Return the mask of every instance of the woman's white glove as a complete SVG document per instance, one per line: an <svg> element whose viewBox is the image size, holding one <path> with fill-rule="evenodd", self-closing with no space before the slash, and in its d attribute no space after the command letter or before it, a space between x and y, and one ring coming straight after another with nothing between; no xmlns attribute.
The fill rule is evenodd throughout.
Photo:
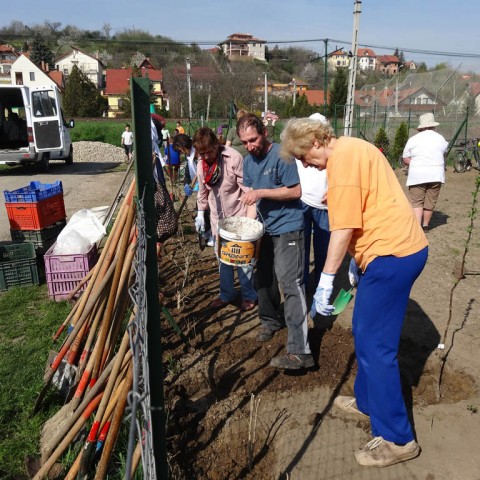
<svg viewBox="0 0 480 480"><path fill-rule="evenodd" d="M204 211L198 211L195 220L195 226L197 233L201 233L205 231L205 226Z"/></svg>
<svg viewBox="0 0 480 480"><path fill-rule="evenodd" d="M334 306L330 304L330 298L333 291L333 283L335 276L334 274L327 274L322 272L314 297L311 309L311 317L313 318L317 312L324 316L330 316L333 312L335 308Z"/></svg>
<svg viewBox="0 0 480 480"><path fill-rule="evenodd" d="M350 262L349 267L348 275L350 283L352 287L356 287L358 285L360 278L362 274L361 270L357 265L354 258L352 258Z"/></svg>

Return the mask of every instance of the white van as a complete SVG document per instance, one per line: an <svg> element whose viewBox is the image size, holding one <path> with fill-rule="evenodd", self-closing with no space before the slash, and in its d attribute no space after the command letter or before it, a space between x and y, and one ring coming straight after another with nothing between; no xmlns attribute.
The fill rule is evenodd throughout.
<svg viewBox="0 0 480 480"><path fill-rule="evenodd" d="M59 92L56 86L29 87L21 85L0 85L0 164L14 165L36 163L44 173L48 169L50 160L63 160L68 164L73 163L73 147L68 129L74 126L73 120L67 125L63 117Z"/></svg>

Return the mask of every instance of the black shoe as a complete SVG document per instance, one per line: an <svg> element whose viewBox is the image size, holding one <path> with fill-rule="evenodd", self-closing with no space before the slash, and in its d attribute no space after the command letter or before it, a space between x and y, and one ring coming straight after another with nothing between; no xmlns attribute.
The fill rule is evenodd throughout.
<svg viewBox="0 0 480 480"><path fill-rule="evenodd" d="M425 233L428 233L429 231L429 226L427 225L423 225L422 228Z"/></svg>
<svg viewBox="0 0 480 480"><path fill-rule="evenodd" d="M293 370L305 368L310 368L314 366L314 360L311 354L294 354L288 353L283 356L278 356L273 358L270 363L270 366L281 369L289 369Z"/></svg>
<svg viewBox="0 0 480 480"><path fill-rule="evenodd" d="M258 334L256 338L257 342L266 342L272 339L273 336L275 331L269 330L266 328L262 328L260 332Z"/></svg>

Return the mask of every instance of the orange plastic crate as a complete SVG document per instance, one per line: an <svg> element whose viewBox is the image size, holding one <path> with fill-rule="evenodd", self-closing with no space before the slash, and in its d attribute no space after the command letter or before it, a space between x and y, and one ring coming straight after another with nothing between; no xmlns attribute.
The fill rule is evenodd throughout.
<svg viewBox="0 0 480 480"><path fill-rule="evenodd" d="M17 202L5 203L10 225L11 230L37 230L45 228L57 222L64 220L66 217L63 195L62 193L37 202Z"/></svg>

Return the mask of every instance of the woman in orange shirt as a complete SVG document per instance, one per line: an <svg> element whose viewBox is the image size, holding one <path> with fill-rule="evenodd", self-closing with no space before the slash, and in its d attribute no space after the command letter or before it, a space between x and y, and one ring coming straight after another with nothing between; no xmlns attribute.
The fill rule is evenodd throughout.
<svg viewBox="0 0 480 480"><path fill-rule="evenodd" d="M327 257L314 298L312 314L332 315L334 308L330 302L334 278L347 252L351 255L362 272L359 280L353 315L353 332L358 368L355 384L355 397L338 396L334 404L342 410L370 419L373 438L363 449L354 454L359 465L382 467L417 457L420 452L409 421L402 393L397 356L400 336L411 288L424 267L428 254L428 242L401 187L384 155L373 145L361 139L346 137L337 138L330 126L308 119L297 119L288 123L282 135L282 157L287 161L293 161L292 157L302 160L303 166L327 171L329 219L331 234Z"/></svg>

